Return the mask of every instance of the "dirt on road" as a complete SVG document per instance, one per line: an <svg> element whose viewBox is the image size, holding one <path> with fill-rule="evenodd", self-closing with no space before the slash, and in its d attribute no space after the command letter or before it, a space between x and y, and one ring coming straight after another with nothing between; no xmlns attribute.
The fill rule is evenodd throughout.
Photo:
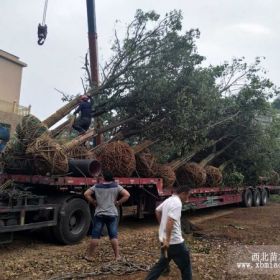
<svg viewBox="0 0 280 280"><path fill-rule="evenodd" d="M81 243L71 246L60 246L45 242L40 236L32 234L17 234L15 240L12 244L0 246L0 280L31 279L97 279L121 279L136 280L144 279L147 273L145 270L155 263L159 256L159 247L157 235L158 226L153 219L142 221L125 218L120 228L120 240L123 259L120 263L113 262L113 254L107 238L103 238L97 252L95 261L90 263L83 259L89 238L85 238ZM191 252L194 280L200 280L271 279L280 279L280 275L244 274L240 275L228 274L228 254L230 246L257 245L280 245L280 224L279 219L280 203L271 203L265 207L249 208L228 207L221 209L214 209L206 211L199 211L187 216L200 229L192 234L183 235ZM180 273L172 262L170 273L160 278L165 280L174 279L180 279ZM125 272L129 272L124 275L117 275Z"/></svg>

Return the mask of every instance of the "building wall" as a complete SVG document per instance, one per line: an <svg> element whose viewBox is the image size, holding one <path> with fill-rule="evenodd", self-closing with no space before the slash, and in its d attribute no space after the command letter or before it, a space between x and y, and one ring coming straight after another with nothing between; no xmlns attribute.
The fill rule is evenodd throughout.
<svg viewBox="0 0 280 280"><path fill-rule="evenodd" d="M13 55L2 50L0 50L0 123L10 125L11 129L11 134L15 133L15 127L20 121L23 116L30 113L30 107L24 107L19 105L22 74L22 68L28 66L19 60L19 58Z"/></svg>
<svg viewBox="0 0 280 280"><path fill-rule="evenodd" d="M0 51L0 100L12 103L14 102L19 103L22 74L22 68L26 66L26 64L20 61L19 58L1 50Z"/></svg>
<svg viewBox="0 0 280 280"><path fill-rule="evenodd" d="M0 57L0 99L4 101L12 102L17 101L15 102L19 103L21 82L22 68L17 65L6 60Z"/></svg>

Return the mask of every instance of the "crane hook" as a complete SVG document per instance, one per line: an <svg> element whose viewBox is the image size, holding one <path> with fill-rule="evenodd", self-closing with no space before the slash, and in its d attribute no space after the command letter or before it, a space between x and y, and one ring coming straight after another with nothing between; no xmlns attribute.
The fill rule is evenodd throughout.
<svg viewBox="0 0 280 280"><path fill-rule="evenodd" d="M47 26L46 24L44 25L39 24L38 27L38 42L37 40L38 45L43 45L46 39L47 35Z"/></svg>
<svg viewBox="0 0 280 280"><path fill-rule="evenodd" d="M38 45L43 45L46 39L47 35L47 25L45 23L46 19L46 15L48 3L48 0L45 0L44 10L43 13L43 17L42 24L39 23L38 28L38 32L37 30L38 36L38 42L37 40Z"/></svg>

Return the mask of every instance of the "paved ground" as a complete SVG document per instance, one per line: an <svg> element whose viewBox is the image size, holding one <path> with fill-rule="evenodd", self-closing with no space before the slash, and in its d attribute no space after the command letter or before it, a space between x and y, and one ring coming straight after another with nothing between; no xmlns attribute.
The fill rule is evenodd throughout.
<svg viewBox="0 0 280 280"><path fill-rule="evenodd" d="M113 255L107 239L103 238L94 263L89 263L82 258L88 242L88 237L79 244L72 246L59 246L44 242L39 236L29 235L17 235L14 243L0 246L0 280L27 279L81 279L73 275L88 275L82 279L118 279L138 280L145 278L146 272L132 272L137 269L146 268L158 259L159 247L157 240L157 226L154 220L137 221L130 219L125 219L120 229L120 238L122 254L127 261L117 264L112 261ZM280 203L271 203L265 207L253 208L245 208L227 207L222 209L218 208L210 211L199 211L191 215L190 219L201 229L194 234L185 235L186 242L191 250L194 275L194 280L253 279L280 279L280 275L233 275L228 273L227 264L228 250L229 246L256 245L280 245L280 224L279 219ZM180 273L172 263L169 275L159 278L164 280L175 279L180 279ZM133 274L121 275L106 275L92 276L102 269L104 273L114 270L117 274L129 269Z"/></svg>

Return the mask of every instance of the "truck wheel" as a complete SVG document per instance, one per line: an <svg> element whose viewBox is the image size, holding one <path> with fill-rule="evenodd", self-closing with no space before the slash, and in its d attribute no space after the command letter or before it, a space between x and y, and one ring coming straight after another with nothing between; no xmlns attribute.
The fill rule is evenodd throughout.
<svg viewBox="0 0 280 280"><path fill-rule="evenodd" d="M253 192L253 206L257 207L260 206L260 202L261 198L260 191L257 189L256 188Z"/></svg>
<svg viewBox="0 0 280 280"><path fill-rule="evenodd" d="M243 194L243 203L245 207L251 207L253 202L253 198L252 191L250 189L246 189Z"/></svg>
<svg viewBox="0 0 280 280"><path fill-rule="evenodd" d="M267 204L268 200L268 193L266 189L263 189L261 192L260 200L260 204L261 206L265 206Z"/></svg>
<svg viewBox="0 0 280 280"><path fill-rule="evenodd" d="M85 200L79 198L75 198L65 202L59 212L58 223L53 229L54 236L60 243L65 244L72 244L78 242L85 237L88 231L90 224L91 218L90 211L88 205Z"/></svg>

